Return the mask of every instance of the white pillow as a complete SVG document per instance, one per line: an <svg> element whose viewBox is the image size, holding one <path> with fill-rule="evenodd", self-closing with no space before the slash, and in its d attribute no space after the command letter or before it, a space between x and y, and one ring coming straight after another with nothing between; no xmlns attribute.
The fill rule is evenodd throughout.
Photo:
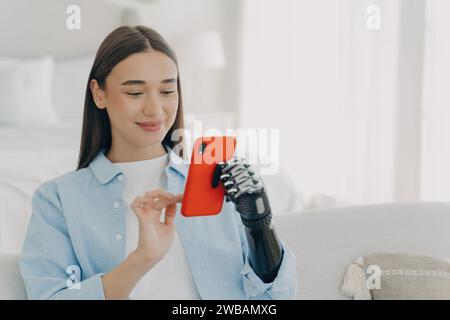
<svg viewBox="0 0 450 320"><path fill-rule="evenodd" d="M15 116L15 124L21 125L28 124L54 124L58 122L58 118L52 106L52 84L54 69L54 61L52 56L45 56L40 58L28 59L4 58L0 59L0 64L6 64L15 65L18 70L25 75L25 80L21 80L13 85L15 86L11 92L14 94L14 98L10 98L6 103L13 103L10 108L16 108L14 112ZM8 80L4 75L0 75L2 79L0 81L4 82ZM11 116L11 114L6 115Z"/></svg>
<svg viewBox="0 0 450 320"><path fill-rule="evenodd" d="M0 124L15 124L19 121L22 102L21 99L21 93L25 90L26 70L19 64L9 61L0 60Z"/></svg>

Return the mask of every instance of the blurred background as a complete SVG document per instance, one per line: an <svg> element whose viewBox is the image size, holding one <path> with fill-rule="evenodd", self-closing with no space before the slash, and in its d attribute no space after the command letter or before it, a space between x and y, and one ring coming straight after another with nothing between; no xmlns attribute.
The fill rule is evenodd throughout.
<svg viewBox="0 0 450 320"><path fill-rule="evenodd" d="M279 173L264 177L277 214L305 209L389 202L447 201L450 188L450 78L450 1L443 0L121 0L0 0L0 172L0 226L16 219L18 224L25 225L30 211L29 197L39 184L75 168L80 140L83 105L88 75L97 49L106 35L118 26L143 24L159 31L174 48L179 58L187 125L200 120L205 128L279 129Z"/></svg>

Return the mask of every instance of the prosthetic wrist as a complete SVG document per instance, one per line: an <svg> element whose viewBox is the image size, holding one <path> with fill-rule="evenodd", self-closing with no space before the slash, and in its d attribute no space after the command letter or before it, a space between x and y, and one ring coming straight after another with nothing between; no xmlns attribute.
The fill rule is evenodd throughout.
<svg viewBox="0 0 450 320"><path fill-rule="evenodd" d="M269 201L265 187L262 180L245 160L240 158L234 158L228 162L222 162L217 165L213 179L213 187L216 187L221 180L225 189L226 202L230 201L234 203L236 210L240 215L245 228L246 235L249 246L249 259L250 265L263 282L272 282L276 276L281 263L283 254L281 245L275 231L272 221L272 214Z"/></svg>

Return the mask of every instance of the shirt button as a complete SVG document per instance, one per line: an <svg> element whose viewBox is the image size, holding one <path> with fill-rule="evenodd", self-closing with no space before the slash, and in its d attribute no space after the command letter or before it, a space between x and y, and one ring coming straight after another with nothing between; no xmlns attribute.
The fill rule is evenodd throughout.
<svg viewBox="0 0 450 320"><path fill-rule="evenodd" d="M114 202L113 205L113 207L117 209L117 208L121 207L120 206L119 202Z"/></svg>
<svg viewBox="0 0 450 320"><path fill-rule="evenodd" d="M122 174L119 174L117 178L119 181L123 181L124 178Z"/></svg>
<svg viewBox="0 0 450 320"><path fill-rule="evenodd" d="M118 233L116 235L116 240L120 240L118 241L122 240L122 234Z"/></svg>

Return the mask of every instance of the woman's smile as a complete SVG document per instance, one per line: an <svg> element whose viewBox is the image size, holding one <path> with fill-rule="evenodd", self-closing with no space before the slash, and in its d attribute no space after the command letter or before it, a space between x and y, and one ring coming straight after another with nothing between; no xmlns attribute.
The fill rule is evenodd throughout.
<svg viewBox="0 0 450 320"><path fill-rule="evenodd" d="M156 132L160 131L161 127L162 127L163 121L158 121L154 122L136 122L137 125L142 129L149 132Z"/></svg>

